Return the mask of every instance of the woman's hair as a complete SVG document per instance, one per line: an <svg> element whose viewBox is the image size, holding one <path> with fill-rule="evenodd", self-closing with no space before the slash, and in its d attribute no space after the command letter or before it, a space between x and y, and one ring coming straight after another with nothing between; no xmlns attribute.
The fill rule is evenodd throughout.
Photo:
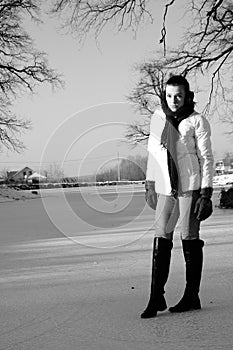
<svg viewBox="0 0 233 350"><path fill-rule="evenodd" d="M167 81L165 85L165 86L169 85L176 86L183 86L185 90L185 104L194 104L193 98L194 100L194 94L190 89L189 83L186 78L181 75L172 75ZM165 99L166 94L164 92L165 104L166 102L166 97Z"/></svg>
<svg viewBox="0 0 233 350"><path fill-rule="evenodd" d="M170 77L166 83L166 85L171 85L175 86L180 85L184 86L186 92L190 91L189 83L188 82L186 78L180 75L174 75Z"/></svg>

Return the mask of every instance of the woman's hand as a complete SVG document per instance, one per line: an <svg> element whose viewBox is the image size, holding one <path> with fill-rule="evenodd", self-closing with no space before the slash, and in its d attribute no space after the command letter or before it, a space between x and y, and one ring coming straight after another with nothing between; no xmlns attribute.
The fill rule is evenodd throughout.
<svg viewBox="0 0 233 350"><path fill-rule="evenodd" d="M205 188L201 190L201 195L199 199L197 201L195 205L194 214L196 214L199 221L202 221L206 219L211 215L213 211L213 207L212 203L211 198L213 191L213 189L209 187L210 188Z"/></svg>
<svg viewBox="0 0 233 350"><path fill-rule="evenodd" d="M145 184L145 191L146 189L145 197L147 204L154 210L156 210L157 202L157 193L155 191L155 182L153 181L147 181L146 179Z"/></svg>

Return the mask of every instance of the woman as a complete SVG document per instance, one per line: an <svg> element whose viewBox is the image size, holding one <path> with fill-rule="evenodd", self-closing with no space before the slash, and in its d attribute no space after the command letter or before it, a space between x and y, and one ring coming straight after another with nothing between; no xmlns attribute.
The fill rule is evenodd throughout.
<svg viewBox="0 0 233 350"><path fill-rule="evenodd" d="M199 236L200 222L212 214L212 197L213 159L210 137L211 133L209 122L194 110L194 94L190 90L188 81L182 76L174 75L167 82L160 110L155 111L151 119L150 134L148 142L148 158L146 180L146 196L148 204L155 209L155 233L153 249L151 290L149 302L141 317L146 318L155 317L158 311L164 311L167 307L166 301L164 297L164 287L168 279L173 237L173 233L179 218L179 228L186 267L186 286L183 296L176 306L168 308L170 312L182 312L201 308L199 293L203 260L203 254L202 250L204 243Z"/></svg>

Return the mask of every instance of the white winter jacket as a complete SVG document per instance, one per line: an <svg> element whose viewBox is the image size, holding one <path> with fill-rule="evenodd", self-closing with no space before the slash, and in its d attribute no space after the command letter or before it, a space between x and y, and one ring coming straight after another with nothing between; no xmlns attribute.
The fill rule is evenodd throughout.
<svg viewBox="0 0 233 350"><path fill-rule="evenodd" d="M212 187L213 173L213 164L214 162L212 153L210 136L211 136L210 124L206 118L194 111L189 117L181 121L178 128L180 135L176 145L178 169L180 177L182 192L199 189L207 187ZM155 181L155 189L157 193L168 195L171 195L171 186L167 163L167 151L161 144L161 135L166 121L166 117L163 111L159 108L153 115L151 119L150 132L148 143L148 157L146 179L149 180Z"/></svg>

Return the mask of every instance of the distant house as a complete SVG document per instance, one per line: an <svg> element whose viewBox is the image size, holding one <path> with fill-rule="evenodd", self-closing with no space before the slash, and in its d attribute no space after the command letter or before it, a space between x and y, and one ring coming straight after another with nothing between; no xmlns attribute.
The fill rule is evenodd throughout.
<svg viewBox="0 0 233 350"><path fill-rule="evenodd" d="M33 174L33 170L32 169L28 167L25 167L21 170L15 171L11 171L7 172L7 177L8 181L13 182L22 182L27 181L28 177L32 175Z"/></svg>

